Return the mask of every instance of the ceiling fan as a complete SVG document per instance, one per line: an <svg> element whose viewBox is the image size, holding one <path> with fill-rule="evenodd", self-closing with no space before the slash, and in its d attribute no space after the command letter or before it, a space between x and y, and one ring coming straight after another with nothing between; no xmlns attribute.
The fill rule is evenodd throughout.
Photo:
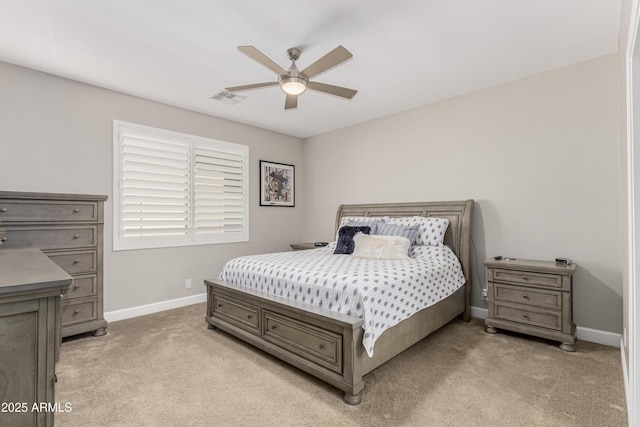
<svg viewBox="0 0 640 427"><path fill-rule="evenodd" d="M236 92L266 87L279 85L286 95L284 110L296 109L298 97L307 89L322 92L350 99L356 94L358 90L311 81L312 78L350 59L353 55L341 45L337 47L301 71L297 67L295 62L299 59L301 52L300 48L291 48L287 50L288 57L292 62L288 70L285 70L253 46L239 46L238 50L278 74L278 81L260 83L224 88L230 92Z"/></svg>

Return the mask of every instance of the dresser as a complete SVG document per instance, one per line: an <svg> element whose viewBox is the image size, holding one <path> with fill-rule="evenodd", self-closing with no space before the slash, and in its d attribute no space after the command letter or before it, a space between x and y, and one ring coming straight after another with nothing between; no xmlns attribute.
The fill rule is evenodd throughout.
<svg viewBox="0 0 640 427"><path fill-rule="evenodd" d="M56 264L73 277L73 283L62 303L62 337L91 332L95 337L106 334L107 323L104 319L103 308L103 243L104 203L108 196L15 192L0 192L0 228L5 232L0 237L0 250L32 247L40 249Z"/></svg>
<svg viewBox="0 0 640 427"><path fill-rule="evenodd" d="M489 333L497 333L497 329L503 329L544 338L561 342L560 349L567 351L574 351L576 326L573 322L572 307L572 283L577 264L566 264L546 261L526 260L498 260L490 259L485 261L489 307L488 316L485 322L485 330Z"/></svg>
<svg viewBox="0 0 640 427"><path fill-rule="evenodd" d="M0 406L0 425L17 427L22 426L53 426L55 411L69 409L69 407L56 408L54 390L56 380L55 365L59 358L59 347L61 339L61 296L67 292L72 281L72 277L60 268L38 249L2 249L0 253Z"/></svg>

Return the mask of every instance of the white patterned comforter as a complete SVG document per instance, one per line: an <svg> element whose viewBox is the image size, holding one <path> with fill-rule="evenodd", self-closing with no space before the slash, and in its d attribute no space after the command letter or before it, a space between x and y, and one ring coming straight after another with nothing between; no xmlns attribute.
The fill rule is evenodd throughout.
<svg viewBox="0 0 640 427"><path fill-rule="evenodd" d="M335 242L321 249L265 254L239 257L227 262L218 278L226 283L238 287L247 287L363 319L364 338L363 345L369 356L373 356L375 342L384 331L424 308L432 305L452 294L465 283L460 261L447 246L413 246L410 260L369 260L356 258L349 255L334 255Z"/></svg>

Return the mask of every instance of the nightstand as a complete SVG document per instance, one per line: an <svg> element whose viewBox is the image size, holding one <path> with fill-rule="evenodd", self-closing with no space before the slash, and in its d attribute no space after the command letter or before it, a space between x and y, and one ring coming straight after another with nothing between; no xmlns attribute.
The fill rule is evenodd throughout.
<svg viewBox="0 0 640 427"><path fill-rule="evenodd" d="M294 243L290 244L290 246L294 251L299 250L303 250L314 249L319 248L312 242L308 242L304 243Z"/></svg>
<svg viewBox="0 0 640 427"><path fill-rule="evenodd" d="M572 315L572 279L576 269L576 263L566 264L546 261L524 260L499 260L489 259L484 262L487 274L488 298L489 307L488 316L485 322L485 330L489 333L497 333L497 329L503 329L562 342L560 348L566 351L574 351L576 329Z"/></svg>

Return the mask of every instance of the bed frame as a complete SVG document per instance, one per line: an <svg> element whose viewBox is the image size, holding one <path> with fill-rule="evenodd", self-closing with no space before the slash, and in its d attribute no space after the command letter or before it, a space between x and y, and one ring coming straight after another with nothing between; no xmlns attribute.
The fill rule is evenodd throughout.
<svg viewBox="0 0 640 427"><path fill-rule="evenodd" d="M207 305L206 320L210 329L219 328L344 391L344 402L354 405L361 403L361 392L364 388L363 376L408 348L442 326L459 316L466 321L470 321L471 266L470 261L471 219L474 203L473 199L467 201L340 205L336 219L336 231L343 216L393 217L410 216L440 217L449 219L450 223L445 236L445 244L451 246L461 262L466 282L464 286L447 298L417 313L384 332L376 342L374 356L369 358L362 344L363 332L361 319L289 301L255 290L238 290L216 279L204 280L207 291Z"/></svg>

